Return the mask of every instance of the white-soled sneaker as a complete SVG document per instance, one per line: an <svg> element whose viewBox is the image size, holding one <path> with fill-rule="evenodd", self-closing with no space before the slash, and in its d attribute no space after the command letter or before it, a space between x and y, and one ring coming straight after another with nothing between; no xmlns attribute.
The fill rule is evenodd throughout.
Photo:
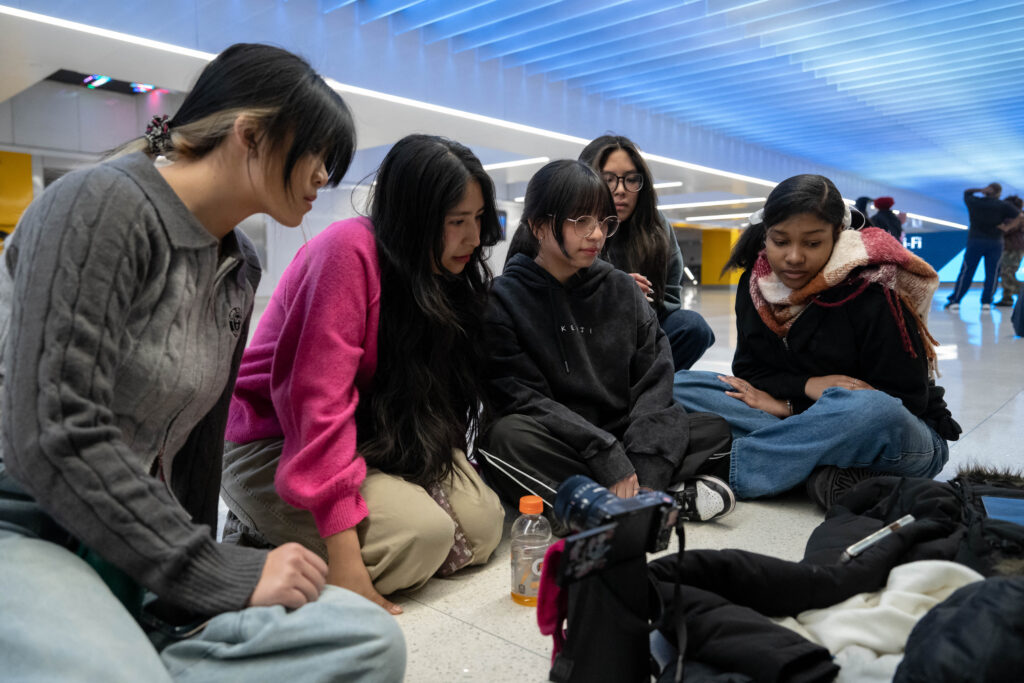
<svg viewBox="0 0 1024 683"><path fill-rule="evenodd" d="M704 522L720 518L730 513L735 509L736 501L734 493L725 481L710 475L697 475L693 478L669 487L668 492L674 496L681 507L680 515L687 521Z"/></svg>
<svg viewBox="0 0 1024 683"><path fill-rule="evenodd" d="M981 308L983 311L987 311L991 310L991 305L987 303L983 304L982 304Z"/></svg>

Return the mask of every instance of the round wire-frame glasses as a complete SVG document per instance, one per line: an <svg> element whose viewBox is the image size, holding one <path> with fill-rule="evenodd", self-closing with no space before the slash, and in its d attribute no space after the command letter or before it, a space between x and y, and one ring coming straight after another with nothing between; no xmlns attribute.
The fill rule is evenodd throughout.
<svg viewBox="0 0 1024 683"><path fill-rule="evenodd" d="M588 215L575 218L567 218L566 221L573 223L574 229L578 237L583 238L587 238L591 236L600 224L605 237L611 237L618 229L620 222L617 216L609 216L603 219Z"/></svg>
<svg viewBox="0 0 1024 683"><path fill-rule="evenodd" d="M602 172L601 176L613 193L616 189L621 181L625 190L632 193L638 192L642 189L644 182L644 177L642 173L638 172L631 172L621 176L615 174L610 172Z"/></svg>

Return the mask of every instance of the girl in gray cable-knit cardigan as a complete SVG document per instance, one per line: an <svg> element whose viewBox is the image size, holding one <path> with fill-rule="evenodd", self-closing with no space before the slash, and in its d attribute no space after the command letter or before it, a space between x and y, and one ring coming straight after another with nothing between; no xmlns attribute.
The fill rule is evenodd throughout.
<svg viewBox="0 0 1024 683"><path fill-rule="evenodd" d="M358 671L375 671L376 680L401 680L405 647L393 619L364 598L337 588L324 589L326 565L297 543L266 551L219 544L214 539L225 415L245 340L260 270L253 246L235 226L249 215L265 212L284 225L298 226L322 186L340 182L355 148L353 120L342 99L301 59L279 48L241 43L228 49L207 66L174 118L155 117L144 137L125 146L114 159L63 177L29 207L5 249L0 288L7 296L3 373L0 493L0 612L11 617L0 620L0 670L15 679L59 679L71 673L83 679L166 680L182 672L232 680L272 679L292 675L300 649L303 670L347 679ZM167 646L158 653L138 624L155 625Z"/></svg>

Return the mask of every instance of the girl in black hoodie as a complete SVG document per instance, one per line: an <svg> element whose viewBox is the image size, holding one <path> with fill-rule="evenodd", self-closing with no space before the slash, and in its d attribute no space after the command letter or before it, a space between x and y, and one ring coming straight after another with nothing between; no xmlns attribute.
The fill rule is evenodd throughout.
<svg viewBox="0 0 1024 683"><path fill-rule="evenodd" d="M513 243L531 248L511 256L502 275L495 280L486 317L488 396L496 419L482 440L481 460L492 485L510 504L527 494L540 495L550 506L559 483L572 474L586 474L621 497L632 497L643 487L675 490L689 519L704 521L732 511L735 497L722 480L696 472L709 467L712 456L728 451L728 427L718 415L688 414L672 397L673 359L656 315L630 276L598 258L606 238L619 227L609 189L593 169L581 162L564 160L547 164L531 179L526 193L523 217Z"/></svg>

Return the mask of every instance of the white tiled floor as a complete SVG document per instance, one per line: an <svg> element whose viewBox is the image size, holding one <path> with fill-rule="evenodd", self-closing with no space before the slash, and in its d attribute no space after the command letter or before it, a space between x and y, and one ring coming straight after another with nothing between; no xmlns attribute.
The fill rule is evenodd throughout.
<svg viewBox="0 0 1024 683"><path fill-rule="evenodd" d="M509 597L508 541L506 537L487 566L458 573L451 580L433 579L423 590L396 598L407 612L398 618L406 636L409 654L407 676L409 683L461 681L546 682L551 641L538 633L534 610L514 604ZM940 478L947 479L962 464L972 462L1020 468L1024 460L1024 339L1013 336L1008 308L981 312L976 285L956 312L941 310L949 289L940 290L933 303L929 328L940 343L940 382L947 390L947 401L965 433L952 447L950 461ZM687 548L742 548L789 559L800 559L809 533L823 517L802 495L793 494L778 500L740 503L735 513L717 523L687 526ZM688 291L688 307L701 312L713 327L719 340L695 368L729 372L735 335L732 311L733 294L725 290Z"/></svg>

